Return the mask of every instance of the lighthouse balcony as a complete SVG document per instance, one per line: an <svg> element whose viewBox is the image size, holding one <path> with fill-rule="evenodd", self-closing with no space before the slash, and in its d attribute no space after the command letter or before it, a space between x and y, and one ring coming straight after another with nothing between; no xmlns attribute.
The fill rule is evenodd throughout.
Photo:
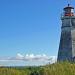
<svg viewBox="0 0 75 75"><path fill-rule="evenodd" d="M61 16L61 20L66 19L75 19L75 14L71 13L73 14L64 14L66 15L62 14ZM69 15L71 16L68 16Z"/></svg>

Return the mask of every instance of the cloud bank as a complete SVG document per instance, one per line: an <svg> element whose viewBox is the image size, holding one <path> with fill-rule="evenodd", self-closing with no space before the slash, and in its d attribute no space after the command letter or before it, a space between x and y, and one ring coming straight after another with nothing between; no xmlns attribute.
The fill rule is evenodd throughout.
<svg viewBox="0 0 75 75"><path fill-rule="evenodd" d="M38 55L30 54L26 54L25 56L19 53L17 53L16 57L10 57L0 58L0 61L4 61L5 59L5 61L10 60L8 61L13 60L17 60L30 61L52 61L52 60L56 61L56 56L48 56L44 54L42 55Z"/></svg>
<svg viewBox="0 0 75 75"><path fill-rule="evenodd" d="M0 58L0 62L10 62L11 61L16 62L20 61L27 62L41 62L54 63L57 61L57 57L55 56L48 56L45 54L39 55L29 54L23 55L20 53L16 53L18 54L14 57L8 57Z"/></svg>

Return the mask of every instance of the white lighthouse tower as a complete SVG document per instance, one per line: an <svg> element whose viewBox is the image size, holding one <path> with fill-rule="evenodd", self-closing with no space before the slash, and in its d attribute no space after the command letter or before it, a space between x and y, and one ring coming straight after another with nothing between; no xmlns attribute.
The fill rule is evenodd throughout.
<svg viewBox="0 0 75 75"><path fill-rule="evenodd" d="M62 22L61 33L60 43L59 48L57 61L66 61L66 60L70 61L74 61L75 59L75 18L74 11L74 7L73 7L68 4L68 6L63 9L64 13L61 18Z"/></svg>

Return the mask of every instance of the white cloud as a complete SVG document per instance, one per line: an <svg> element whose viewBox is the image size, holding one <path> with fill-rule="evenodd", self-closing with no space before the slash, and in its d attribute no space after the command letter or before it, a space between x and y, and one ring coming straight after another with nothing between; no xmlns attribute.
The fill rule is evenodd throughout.
<svg viewBox="0 0 75 75"><path fill-rule="evenodd" d="M0 62L4 62L13 61L22 61L27 62L25 61L32 62L30 61L35 62L35 61L38 62L45 62L52 63L56 62L57 59L56 56L47 56L46 54L38 55L30 54L26 54L25 56L19 53L17 53L16 57L12 57L0 58Z"/></svg>
<svg viewBox="0 0 75 75"><path fill-rule="evenodd" d="M22 54L18 53L17 52L16 59L20 60L25 58L24 57Z"/></svg>
<svg viewBox="0 0 75 75"><path fill-rule="evenodd" d="M21 57L20 58L24 57L22 54L18 53L17 52L17 57Z"/></svg>

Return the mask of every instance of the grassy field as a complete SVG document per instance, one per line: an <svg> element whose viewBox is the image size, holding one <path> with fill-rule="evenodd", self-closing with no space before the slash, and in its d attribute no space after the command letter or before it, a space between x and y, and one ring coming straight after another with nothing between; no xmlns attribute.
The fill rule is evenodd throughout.
<svg viewBox="0 0 75 75"><path fill-rule="evenodd" d="M57 63L49 65L37 67L0 67L0 75L75 75L75 63L63 62L59 63Z"/></svg>

